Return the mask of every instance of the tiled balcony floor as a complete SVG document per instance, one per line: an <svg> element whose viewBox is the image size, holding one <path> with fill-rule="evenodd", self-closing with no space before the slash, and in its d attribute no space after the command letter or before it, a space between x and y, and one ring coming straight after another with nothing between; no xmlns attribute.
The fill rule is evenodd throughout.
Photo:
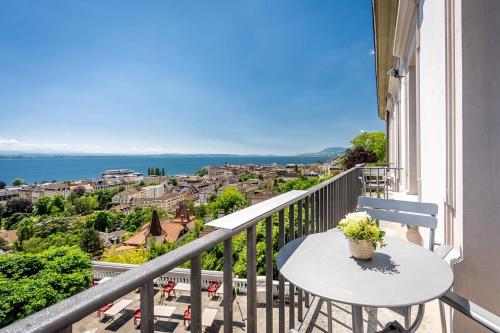
<svg viewBox="0 0 500 333"><path fill-rule="evenodd" d="M133 310L139 306L139 293L132 293L123 298L133 299L133 303L113 320L100 321L95 312L73 325L73 332L83 333L112 332L136 333L141 331L133 325ZM310 308L304 308L305 319L302 323L298 322L296 328L301 332L327 332L328 324L326 302L317 298L313 298ZM189 325L186 329L183 325L183 313L190 301L189 296L182 296L176 301L172 298L163 304L177 306L177 308L171 321L160 320L155 323L155 332L184 332L189 331ZM384 324L395 319L403 324L403 318L393 312L386 309L365 309L364 314L365 331L372 333L382 329ZM351 324L350 307L342 304L332 303L333 315L333 332L338 333L351 332ZM246 332L246 296L239 296L234 303L234 332ZM222 303L215 300L208 300L207 294L203 291L203 307L219 308L216 319L211 327L206 328L205 332L223 332L223 312ZM437 304L433 302L426 306L426 313L422 324L418 332L437 332L434 319L438 309ZM258 307L257 319L257 326L258 332L265 332L265 307ZM275 303L274 308L274 332L278 332L278 309ZM288 302L286 308L286 328L288 331ZM160 296L158 292L155 296L155 304L159 304Z"/></svg>

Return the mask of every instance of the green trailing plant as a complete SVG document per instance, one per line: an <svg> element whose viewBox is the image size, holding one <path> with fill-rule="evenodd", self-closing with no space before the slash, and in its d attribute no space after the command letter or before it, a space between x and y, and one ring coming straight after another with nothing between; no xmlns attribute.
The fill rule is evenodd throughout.
<svg viewBox="0 0 500 333"><path fill-rule="evenodd" d="M348 238L354 240L365 240L371 242L374 249L385 246L386 244L383 239L385 232L379 229L374 219L370 217L367 213L363 212L357 212L355 213L347 214L345 218L340 221L338 228L343 231L344 235Z"/></svg>

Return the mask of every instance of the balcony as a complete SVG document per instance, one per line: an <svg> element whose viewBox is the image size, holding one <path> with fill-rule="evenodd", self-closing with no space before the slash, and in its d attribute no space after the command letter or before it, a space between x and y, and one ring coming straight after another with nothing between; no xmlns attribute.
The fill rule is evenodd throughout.
<svg viewBox="0 0 500 333"><path fill-rule="evenodd" d="M326 231L335 227L338 221L347 213L355 210L358 196L362 194L362 167L356 167L331 178L306 191L291 191L216 220L209 223L217 230L141 266L94 263L93 268L95 277L113 277L111 279L0 330L2 332L155 332L184 332L183 315L187 305L191 305L191 320L188 329L192 332L286 332L291 329L307 332L327 331L330 325L338 332L351 332L350 306L332 303L333 321L329 323L327 302L296 288L280 276L274 281L273 260L273 215L278 225L277 241L280 248L287 242L301 236ZM498 317L451 293L447 293L440 299L454 308L493 330L500 329ZM246 231L247 255L247 277L242 279L234 277L232 257L233 237ZM363 313L364 325L368 332L380 331L386 323L396 319L402 323L402 318L390 310L366 308ZM201 271L201 254L222 242L225 263L223 272ZM167 279L188 284L190 291L186 295L161 301L161 293L158 289ZM116 302L120 299L132 300L112 321L99 321L95 312L105 304ZM265 276L257 276L256 229L262 225L265 229ZM418 332L434 332L439 330L427 314L436 313L438 306L430 305ZM177 307L169 319L155 320L154 305L161 304ZM216 297L209 299L206 288L210 280L220 280L223 284ZM214 323L203 327L203 311L209 307L216 310ZM140 328L136 328L133 322L135 308L140 308L141 316ZM294 226L285 231L285 213ZM178 269L184 262L190 262L190 269Z"/></svg>

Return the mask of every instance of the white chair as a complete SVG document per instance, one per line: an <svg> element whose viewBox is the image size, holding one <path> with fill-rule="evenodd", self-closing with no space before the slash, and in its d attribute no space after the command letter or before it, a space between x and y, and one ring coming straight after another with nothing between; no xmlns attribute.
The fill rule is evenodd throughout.
<svg viewBox="0 0 500 333"><path fill-rule="evenodd" d="M374 219L403 224L410 226L424 227L429 229L429 236L428 249L443 258L451 251L452 247L446 245L435 248L439 244L435 242L435 230L437 226L437 220L436 216L439 208L437 204L431 203L395 200L375 198L360 196L358 199L358 211L363 211L367 213ZM404 307L400 308L390 308L405 317L405 327L408 328L411 322L411 307ZM440 301L439 304L442 320L444 317L444 309L443 305Z"/></svg>

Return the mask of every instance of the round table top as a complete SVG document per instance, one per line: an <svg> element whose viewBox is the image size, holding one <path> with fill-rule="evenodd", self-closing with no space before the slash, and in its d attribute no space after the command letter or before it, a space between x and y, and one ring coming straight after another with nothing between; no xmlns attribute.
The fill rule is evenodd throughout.
<svg viewBox="0 0 500 333"><path fill-rule="evenodd" d="M350 253L347 242L342 232L334 229L327 232L310 235L296 239L286 244L280 251L277 258L277 265L280 272L286 279L299 288L318 296L331 300L349 304L376 307L395 307L425 303L440 296L451 288L454 278L452 270L446 262L430 251L420 246L401 240L385 236L386 246L376 251L372 259L367 261L354 259Z"/></svg>

